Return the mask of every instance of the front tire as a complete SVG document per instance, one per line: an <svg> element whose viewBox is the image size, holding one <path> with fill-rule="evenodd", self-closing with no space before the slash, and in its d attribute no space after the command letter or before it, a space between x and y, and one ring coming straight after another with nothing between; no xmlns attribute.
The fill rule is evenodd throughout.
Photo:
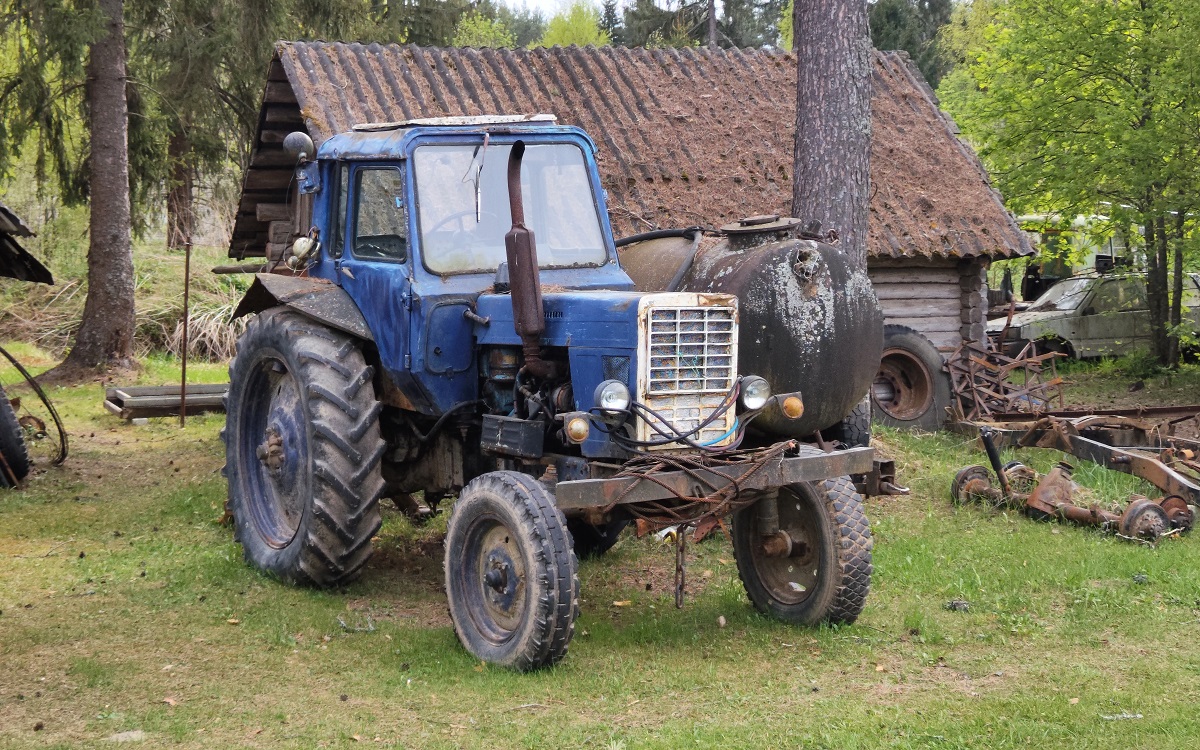
<svg viewBox="0 0 1200 750"><path fill-rule="evenodd" d="M356 340L282 307L259 313L239 339L237 356L231 363L225 441L230 513L234 521L235 536L250 563L289 582L325 587L344 585L359 575L371 554L370 541L382 524L377 502L384 488L380 465L385 446L379 431L380 406L372 389L372 368L366 365Z"/></svg>
<svg viewBox="0 0 1200 750"><path fill-rule="evenodd" d="M791 554L787 556L769 556L763 544L764 538L760 533L759 515L766 498L735 514L732 523L733 546L739 573L749 598L757 609L777 619L793 624L811 626L824 622L849 624L855 621L863 609L870 586L873 542L861 499L848 477L839 477L816 482L802 483L780 488L778 498L779 527L791 538Z"/></svg>
<svg viewBox="0 0 1200 750"><path fill-rule="evenodd" d="M577 563L566 524L549 491L533 477L513 471L496 471L479 476L466 486L452 508L445 541L445 582L450 613L458 638L469 653L483 661L523 672L555 664L566 655L578 612L579 589Z"/></svg>

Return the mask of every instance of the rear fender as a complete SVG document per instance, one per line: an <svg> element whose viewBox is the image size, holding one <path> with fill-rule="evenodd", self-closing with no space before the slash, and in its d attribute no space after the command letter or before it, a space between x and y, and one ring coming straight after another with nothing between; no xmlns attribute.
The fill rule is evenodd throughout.
<svg viewBox="0 0 1200 750"><path fill-rule="evenodd" d="M309 318L366 341L375 341L364 317L355 302L345 290L326 279L259 273L233 313L233 319L281 305L286 306Z"/></svg>

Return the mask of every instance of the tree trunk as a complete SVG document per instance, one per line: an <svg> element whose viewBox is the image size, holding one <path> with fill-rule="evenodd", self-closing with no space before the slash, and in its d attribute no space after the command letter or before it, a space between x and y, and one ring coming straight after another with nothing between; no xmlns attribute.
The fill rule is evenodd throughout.
<svg viewBox="0 0 1200 750"><path fill-rule="evenodd" d="M1147 250L1147 301L1149 309L1151 345L1153 354L1160 364L1169 365L1169 346L1166 327L1168 320L1168 274L1167 265L1168 259L1165 223L1161 215L1155 215L1145 223Z"/></svg>
<svg viewBox="0 0 1200 750"><path fill-rule="evenodd" d="M168 155L170 166L169 190L167 197L167 249L182 251L193 235L195 229L194 190L195 170L192 164L192 151L190 141L181 126L172 133L168 146Z"/></svg>
<svg viewBox="0 0 1200 750"><path fill-rule="evenodd" d="M1176 219L1171 238L1174 250L1174 259L1171 283L1172 289L1169 314L1169 324L1174 332L1168 336L1168 364L1173 367L1177 366L1180 360L1180 340L1177 332L1182 320L1182 301L1184 285L1184 259L1183 255L1184 235L1184 228L1186 220L1186 212L1180 209L1175 215Z"/></svg>
<svg viewBox="0 0 1200 750"><path fill-rule="evenodd" d="M86 95L89 115L89 160L90 234L88 257L88 290L81 324L68 357L48 375L51 380L72 380L84 378L106 369L125 369L135 366L132 358L135 321L128 158L128 112L126 94L126 64L123 17L123 0L98 0L99 9L107 16L107 33L91 44L87 69Z"/></svg>
<svg viewBox="0 0 1200 750"><path fill-rule="evenodd" d="M180 127L170 135L170 141L167 145L167 156L170 163L170 179L167 194L167 250L182 250L196 230L196 197L193 192L196 181L196 170L192 166L192 144Z"/></svg>
<svg viewBox="0 0 1200 750"><path fill-rule="evenodd" d="M800 219L820 221L824 230L836 230L843 249L857 266L865 269L869 208L869 165L871 126L871 50L867 0L803 0L796 2L793 20L795 54L798 60L796 131L792 214Z"/></svg>
<svg viewBox="0 0 1200 750"><path fill-rule="evenodd" d="M717 19L715 5L715 0L708 0L707 17L707 46L714 49L717 47Z"/></svg>

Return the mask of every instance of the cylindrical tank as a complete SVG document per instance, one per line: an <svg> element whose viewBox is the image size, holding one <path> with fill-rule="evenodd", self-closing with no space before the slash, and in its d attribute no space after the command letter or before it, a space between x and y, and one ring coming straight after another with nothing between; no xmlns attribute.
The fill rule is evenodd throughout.
<svg viewBox="0 0 1200 750"><path fill-rule="evenodd" d="M621 243L620 254L623 267L642 291L682 291L734 293L740 300L739 372L765 377L775 393L801 392L806 409L797 421L765 413L753 424L756 428L783 437L803 437L839 423L865 396L876 374L883 345L883 317L865 269L855 267L836 245L796 236L798 220L774 217L755 217L723 228L725 237L704 241L698 232L676 237L653 237L642 242Z"/></svg>

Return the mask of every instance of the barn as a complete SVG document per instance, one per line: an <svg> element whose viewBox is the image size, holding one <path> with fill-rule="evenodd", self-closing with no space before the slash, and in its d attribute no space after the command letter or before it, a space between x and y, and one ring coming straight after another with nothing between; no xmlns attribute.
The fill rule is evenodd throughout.
<svg viewBox="0 0 1200 750"><path fill-rule="evenodd" d="M553 113L564 123L582 126L596 140L614 231L619 237L659 228L720 225L749 215L789 212L794 132L796 56L760 50L582 48L496 49L445 48L351 43L280 42L270 65L255 141L232 234L230 256L279 258L296 230L287 221L293 169L281 146L287 132L304 129L318 143L359 123L457 115ZM929 351L900 353L889 372L886 352L876 397L895 422L933 426L950 392L933 363L965 339L983 339L986 313L985 272L990 260L1029 254L1033 249L991 186L983 168L908 57L898 52L875 52L873 60L873 121L868 271L889 325L896 339ZM923 389L909 382L932 371L934 380Z"/></svg>

